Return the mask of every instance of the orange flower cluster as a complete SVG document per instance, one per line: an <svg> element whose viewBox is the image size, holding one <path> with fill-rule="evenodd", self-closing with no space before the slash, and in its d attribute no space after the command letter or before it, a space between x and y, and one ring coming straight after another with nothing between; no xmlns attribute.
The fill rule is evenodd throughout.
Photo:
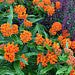
<svg viewBox="0 0 75 75"><path fill-rule="evenodd" d="M37 6L40 11L40 7L42 7L44 10L45 11L49 12L47 14L52 16L52 13L53 15L55 11L54 6L53 8L50 0L42 0L42 2L40 2L37 0L38 1L34 0L33 0L33 4L37 3ZM36 1L36 2L35 3L35 1Z"/></svg>
<svg viewBox="0 0 75 75"><path fill-rule="evenodd" d="M48 44L50 47L52 45L52 41L47 38L46 37L43 45L45 48L45 44Z"/></svg>
<svg viewBox="0 0 75 75"><path fill-rule="evenodd" d="M7 2L7 3L11 4L16 0L6 0Z"/></svg>
<svg viewBox="0 0 75 75"><path fill-rule="evenodd" d="M45 38L41 37L43 36L37 33L37 37L35 39L37 45L41 45L43 43L44 39Z"/></svg>
<svg viewBox="0 0 75 75"><path fill-rule="evenodd" d="M63 38L67 38L66 37L70 36L70 33L67 33L67 30L63 30L62 33Z"/></svg>
<svg viewBox="0 0 75 75"><path fill-rule="evenodd" d="M0 0L0 2L3 2L5 0Z"/></svg>
<svg viewBox="0 0 75 75"><path fill-rule="evenodd" d="M62 51L61 49L55 49L55 53L56 55L60 55Z"/></svg>
<svg viewBox="0 0 75 75"><path fill-rule="evenodd" d="M75 41L72 41L71 44L71 48L74 49L75 49Z"/></svg>
<svg viewBox="0 0 75 75"><path fill-rule="evenodd" d="M63 36L59 36L57 40L59 41L63 40Z"/></svg>
<svg viewBox="0 0 75 75"><path fill-rule="evenodd" d="M54 55L54 52L50 52L48 49L47 54L46 56L43 56L43 53L39 53L37 56L37 65L41 62L43 67L48 66L48 64L46 63L50 62L50 64L55 64L55 61L56 63L58 58L57 55Z"/></svg>
<svg viewBox="0 0 75 75"><path fill-rule="evenodd" d="M40 0L33 0L33 4L39 3Z"/></svg>
<svg viewBox="0 0 75 75"><path fill-rule="evenodd" d="M52 44L53 49L59 50L58 49L60 48L59 44L54 42L53 46Z"/></svg>
<svg viewBox="0 0 75 75"><path fill-rule="evenodd" d="M6 46L5 44L1 44L0 46L0 50L1 49L5 48L3 47Z"/></svg>
<svg viewBox="0 0 75 75"><path fill-rule="evenodd" d="M73 67L70 73L70 75L74 75L75 75L74 72L75 74L75 71Z"/></svg>
<svg viewBox="0 0 75 75"><path fill-rule="evenodd" d="M56 3L56 9L60 9L60 2L58 0Z"/></svg>
<svg viewBox="0 0 75 75"><path fill-rule="evenodd" d="M57 31L58 31L62 30L62 26L61 23L57 22L54 22L50 30L49 29L49 33L53 34L51 35L56 35Z"/></svg>
<svg viewBox="0 0 75 75"><path fill-rule="evenodd" d="M11 25L8 23L4 23L6 24L2 24L0 28L1 28L2 35L5 37L7 36L7 37L12 35L13 34L17 34L18 32L18 26L14 24L14 26L13 24L11 29Z"/></svg>
<svg viewBox="0 0 75 75"><path fill-rule="evenodd" d="M15 7L14 12L17 13L18 13L18 18L21 19L27 18L28 14L26 14L26 8L24 6L20 5L16 6Z"/></svg>
<svg viewBox="0 0 75 75"><path fill-rule="evenodd" d="M29 41L33 39L31 37L32 35L29 31L23 30L23 33L20 33L20 37L23 42L23 43L27 43Z"/></svg>
<svg viewBox="0 0 75 75"><path fill-rule="evenodd" d="M20 60L21 68L22 70L26 65L21 61ZM25 55L23 54L20 56L27 62L28 62L28 58L25 58Z"/></svg>
<svg viewBox="0 0 75 75"><path fill-rule="evenodd" d="M8 42L6 46L4 46L4 52L5 50L4 57L4 58L10 62L16 61L15 60L15 52L16 54L19 50L19 47L16 47L19 45L15 44L17 45L13 45L14 43L13 41L11 44L9 43Z"/></svg>
<svg viewBox="0 0 75 75"><path fill-rule="evenodd" d="M32 26L32 22L31 22L26 19L24 19L24 26L29 27L31 27Z"/></svg>
<svg viewBox="0 0 75 75"><path fill-rule="evenodd" d="M61 45L64 49L66 46L66 40L68 42L68 46L70 49L71 45L71 40L68 38L64 38L66 39L61 40Z"/></svg>

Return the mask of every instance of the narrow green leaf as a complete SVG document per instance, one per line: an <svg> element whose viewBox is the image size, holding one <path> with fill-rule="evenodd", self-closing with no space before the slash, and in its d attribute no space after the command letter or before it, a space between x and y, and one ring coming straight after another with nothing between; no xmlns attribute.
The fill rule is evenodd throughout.
<svg viewBox="0 0 75 75"><path fill-rule="evenodd" d="M15 59L18 60L22 61L22 62L27 65L29 64L25 61L27 60L24 60L21 56L17 55L16 55Z"/></svg>
<svg viewBox="0 0 75 75"><path fill-rule="evenodd" d="M8 16L7 15L8 18L7 23L10 23L12 25L13 13L13 8L11 4L10 7L10 12Z"/></svg>
<svg viewBox="0 0 75 75"><path fill-rule="evenodd" d="M69 65L68 70L65 72L69 74L72 69L72 65Z"/></svg>
<svg viewBox="0 0 75 75"><path fill-rule="evenodd" d="M45 73L50 70L55 66L51 64L49 65L40 71L40 74L45 74Z"/></svg>
<svg viewBox="0 0 75 75"><path fill-rule="evenodd" d="M44 47L42 46L37 46L37 49L40 50L44 51Z"/></svg>
<svg viewBox="0 0 75 75"><path fill-rule="evenodd" d="M68 48L68 43L66 39L66 48Z"/></svg>
<svg viewBox="0 0 75 75"><path fill-rule="evenodd" d="M34 15L29 15L26 17L37 17Z"/></svg>
<svg viewBox="0 0 75 75"><path fill-rule="evenodd" d="M25 56L28 58L31 56L39 54L35 52L28 52L30 53L25 53Z"/></svg>
<svg viewBox="0 0 75 75"><path fill-rule="evenodd" d="M67 69L67 66L65 66L61 68L56 72L56 74L60 74L63 73L64 75L64 71L68 70Z"/></svg>
<svg viewBox="0 0 75 75"><path fill-rule="evenodd" d="M52 1L52 7L54 7L54 3Z"/></svg>
<svg viewBox="0 0 75 75"><path fill-rule="evenodd" d="M0 54L4 54L4 50L2 49L0 49Z"/></svg>
<svg viewBox="0 0 75 75"><path fill-rule="evenodd" d="M30 44L28 41L27 46L31 48L33 47L36 47L36 43L35 42L31 43Z"/></svg>
<svg viewBox="0 0 75 75"><path fill-rule="evenodd" d="M20 75L24 75L24 74L21 70L20 62L19 61L15 61L17 62L14 62L14 68L17 74Z"/></svg>
<svg viewBox="0 0 75 75"><path fill-rule="evenodd" d="M46 48L50 51L54 51L52 50L54 49L47 44L45 44Z"/></svg>

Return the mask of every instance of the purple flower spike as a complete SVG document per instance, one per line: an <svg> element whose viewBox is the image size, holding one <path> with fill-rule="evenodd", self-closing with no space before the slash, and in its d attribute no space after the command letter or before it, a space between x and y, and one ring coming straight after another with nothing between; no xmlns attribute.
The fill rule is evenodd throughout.
<svg viewBox="0 0 75 75"><path fill-rule="evenodd" d="M20 26L22 23L23 22L19 22Z"/></svg>

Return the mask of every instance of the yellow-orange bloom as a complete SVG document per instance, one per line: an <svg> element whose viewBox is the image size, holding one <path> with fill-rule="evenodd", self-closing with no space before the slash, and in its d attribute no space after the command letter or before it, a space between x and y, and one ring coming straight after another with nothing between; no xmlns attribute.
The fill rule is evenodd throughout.
<svg viewBox="0 0 75 75"><path fill-rule="evenodd" d="M53 16L51 15L55 13L55 11L54 7L53 7L49 5L47 5L47 9L48 7L47 11L48 13L46 14Z"/></svg>
<svg viewBox="0 0 75 75"><path fill-rule="evenodd" d="M70 73L70 75L75 75L75 74L72 73L75 73L75 71L73 67Z"/></svg>
<svg viewBox="0 0 75 75"><path fill-rule="evenodd" d="M56 9L60 9L60 2L58 0L56 3Z"/></svg>
<svg viewBox="0 0 75 75"><path fill-rule="evenodd" d="M23 12L26 13L26 8L22 5L17 5L19 6L15 6L14 11L14 12L19 14L19 13Z"/></svg>
<svg viewBox="0 0 75 75"><path fill-rule="evenodd" d="M63 38L67 38L66 37L70 36L70 33L67 33L67 30L63 30L62 33Z"/></svg>
<svg viewBox="0 0 75 75"><path fill-rule="evenodd" d="M17 43L15 46L13 41L10 45L10 43L6 43L8 44L4 46L4 51L6 52L13 53L17 53L19 51L19 47L17 47L18 45Z"/></svg>
<svg viewBox="0 0 75 75"><path fill-rule="evenodd" d="M52 41L47 38L46 37L43 45L45 48L45 44L48 44L50 47L52 45Z"/></svg>
<svg viewBox="0 0 75 75"><path fill-rule="evenodd" d="M49 33L53 34L51 35L56 35L57 32L52 28L50 28Z"/></svg>
<svg viewBox="0 0 75 75"><path fill-rule="evenodd" d="M28 41L32 40L31 36L32 36L31 32L24 30L23 29L23 33L20 33L20 37L23 42L23 43L27 43Z"/></svg>
<svg viewBox="0 0 75 75"><path fill-rule="evenodd" d="M63 39L63 36L59 36L57 40L60 41Z"/></svg>
<svg viewBox="0 0 75 75"><path fill-rule="evenodd" d="M31 27L32 26L32 22L31 22L26 19L24 19L24 26L29 27Z"/></svg>
<svg viewBox="0 0 75 75"><path fill-rule="evenodd" d="M0 2L3 2L5 0L0 0Z"/></svg>
<svg viewBox="0 0 75 75"><path fill-rule="evenodd" d="M29 15L24 12L21 12L18 14L18 18L21 19L26 19L27 17Z"/></svg>
<svg viewBox="0 0 75 75"><path fill-rule="evenodd" d="M43 3L48 4L51 6L51 1L49 0L42 0Z"/></svg>
<svg viewBox="0 0 75 75"><path fill-rule="evenodd" d="M11 4L15 1L13 0L5 0L8 2L6 3L11 3Z"/></svg>
<svg viewBox="0 0 75 75"><path fill-rule="evenodd" d="M40 11L40 7L44 8L44 3L43 2L38 3L37 6ZM40 7L39 6L40 6Z"/></svg>
<svg viewBox="0 0 75 75"><path fill-rule="evenodd" d="M11 62L15 61L15 53L5 52L4 55L5 60L9 60L7 61Z"/></svg>
<svg viewBox="0 0 75 75"><path fill-rule="evenodd" d="M64 49L66 46L66 40L68 42L68 46L70 49L71 45L71 42L69 38L64 38L66 39L61 40L61 45Z"/></svg>
<svg viewBox="0 0 75 75"><path fill-rule="evenodd" d="M71 48L74 49L75 49L75 41L72 41L71 44Z"/></svg>
<svg viewBox="0 0 75 75"><path fill-rule="evenodd" d="M35 39L37 45L41 45L43 42L44 38L42 37L43 36L37 33L37 37Z"/></svg>
<svg viewBox="0 0 75 75"><path fill-rule="evenodd" d="M33 0L33 4L39 3L40 0Z"/></svg>
<svg viewBox="0 0 75 75"><path fill-rule="evenodd" d="M1 28L2 35L5 37L7 36L11 36L13 33L13 31L10 24L8 23L4 23L6 24L2 24L0 28Z"/></svg>
<svg viewBox="0 0 75 75"><path fill-rule="evenodd" d="M59 44L54 42L53 47L52 45L53 49L55 49L56 50L60 48Z"/></svg>
<svg viewBox="0 0 75 75"><path fill-rule="evenodd" d="M54 22L52 26L52 28L56 31L58 31L62 30L62 26L61 23L57 22Z"/></svg>
<svg viewBox="0 0 75 75"><path fill-rule="evenodd" d="M17 34L18 32L18 25L14 24L12 26L13 34Z"/></svg>
<svg viewBox="0 0 75 75"><path fill-rule="evenodd" d="M21 61L20 60L21 68L22 70L26 65ZM28 58L25 58L25 55L23 54L20 56L27 62L28 62Z"/></svg>

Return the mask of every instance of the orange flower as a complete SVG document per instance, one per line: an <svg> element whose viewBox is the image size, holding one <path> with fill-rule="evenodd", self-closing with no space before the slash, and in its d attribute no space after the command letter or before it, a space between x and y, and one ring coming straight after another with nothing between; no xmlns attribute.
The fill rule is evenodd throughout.
<svg viewBox="0 0 75 75"><path fill-rule="evenodd" d="M37 45L41 45L43 42L44 38L42 37L43 36L37 33L37 37L35 39Z"/></svg>
<svg viewBox="0 0 75 75"><path fill-rule="evenodd" d="M46 56L43 56L43 53L39 53L37 56L37 65L41 62L43 67L47 66L48 65L47 62Z"/></svg>
<svg viewBox="0 0 75 75"><path fill-rule="evenodd" d="M39 3L40 0L33 0L33 4Z"/></svg>
<svg viewBox="0 0 75 75"><path fill-rule="evenodd" d="M49 0L42 0L43 3L48 4L51 6L51 1Z"/></svg>
<svg viewBox="0 0 75 75"><path fill-rule="evenodd" d="M38 3L37 6L40 11L40 7L44 8L44 3L43 2ZM40 7L39 6L40 6Z"/></svg>
<svg viewBox="0 0 75 75"><path fill-rule="evenodd" d="M56 50L60 48L59 44L54 42L53 47L52 45L53 49L57 49Z"/></svg>
<svg viewBox="0 0 75 75"><path fill-rule="evenodd" d="M15 1L13 0L5 0L8 2L6 3L11 3L11 4Z"/></svg>
<svg viewBox="0 0 75 75"><path fill-rule="evenodd" d="M18 13L24 12L22 13L26 13L26 8L22 5L17 5L19 6L15 6L14 11L14 12L20 14Z"/></svg>
<svg viewBox="0 0 75 75"><path fill-rule="evenodd" d="M75 74L72 73L75 73L75 71L73 67L70 73L70 75L75 75Z"/></svg>
<svg viewBox="0 0 75 75"><path fill-rule="evenodd" d="M11 44L9 43L8 42L6 46L4 46L4 51L10 53L17 53L19 51L19 47L16 47L19 45L16 44L15 46L13 41Z"/></svg>
<svg viewBox="0 0 75 75"><path fill-rule="evenodd" d="M5 44L1 44L0 46L0 50L1 49L5 48L3 47L6 46Z"/></svg>
<svg viewBox="0 0 75 75"><path fill-rule="evenodd" d="M27 43L29 41L33 39L31 37L32 35L29 31L23 30L23 33L20 33L20 37L23 42L23 43Z"/></svg>
<svg viewBox="0 0 75 75"><path fill-rule="evenodd" d="M56 9L60 9L60 2L58 0L56 3Z"/></svg>
<svg viewBox="0 0 75 75"><path fill-rule="evenodd" d="M26 12L21 12L18 14L18 18L21 19L27 18L28 14L24 13Z"/></svg>
<svg viewBox="0 0 75 75"><path fill-rule="evenodd" d="M5 37L7 36L11 36L13 33L13 31L10 24L8 23L4 23L6 24L2 24L0 28L1 28L2 35Z"/></svg>
<svg viewBox="0 0 75 75"><path fill-rule="evenodd" d="M57 40L60 41L63 39L63 36L59 36Z"/></svg>
<svg viewBox="0 0 75 75"><path fill-rule="evenodd" d="M62 36L65 38L71 35L69 34L71 33L67 33L67 30L63 30L62 32Z"/></svg>
<svg viewBox="0 0 75 75"><path fill-rule="evenodd" d="M3 2L5 0L0 0L0 2Z"/></svg>
<svg viewBox="0 0 75 75"><path fill-rule="evenodd" d="M47 56L47 63L49 60L51 64L55 64L55 61L56 63L58 58L57 55L54 55L54 52L50 52L48 49L47 53L46 58Z"/></svg>
<svg viewBox="0 0 75 75"><path fill-rule="evenodd" d="M47 5L47 9L48 13L46 14L53 16L51 15L55 13L55 11L54 7Z"/></svg>
<svg viewBox="0 0 75 75"><path fill-rule="evenodd" d="M64 38L66 39L61 40L61 45L64 49L66 46L66 40L68 42L68 46L70 49L71 45L71 42L69 38Z"/></svg>
<svg viewBox="0 0 75 75"><path fill-rule="evenodd" d="M10 9L8 9L7 12L10 12Z"/></svg>
<svg viewBox="0 0 75 75"><path fill-rule="evenodd" d="M54 22L52 26L52 28L56 31L58 31L62 30L62 26L61 23L57 22Z"/></svg>
<svg viewBox="0 0 75 75"><path fill-rule="evenodd" d="M28 62L28 58L25 58L25 55L23 54L20 56L27 62ZM20 60L21 68L22 70L23 68L23 67L27 66L22 62Z"/></svg>
<svg viewBox="0 0 75 75"><path fill-rule="evenodd" d="M15 53L5 52L4 54L4 58L10 62L16 61L15 60Z"/></svg>
<svg viewBox="0 0 75 75"><path fill-rule="evenodd" d="M18 33L18 25L14 24L12 26L13 33L16 34Z"/></svg>
<svg viewBox="0 0 75 75"><path fill-rule="evenodd" d="M31 27L32 26L32 22L31 22L26 19L24 19L24 26L29 27Z"/></svg>
<svg viewBox="0 0 75 75"><path fill-rule="evenodd" d="M51 35L56 35L57 32L52 28L49 30L49 33L53 34Z"/></svg>
<svg viewBox="0 0 75 75"><path fill-rule="evenodd" d="M75 41L72 41L71 44L71 48L74 49L75 49Z"/></svg>
<svg viewBox="0 0 75 75"><path fill-rule="evenodd" d="M50 47L52 45L52 41L47 38L46 37L43 45L45 48L45 44L48 44Z"/></svg>

